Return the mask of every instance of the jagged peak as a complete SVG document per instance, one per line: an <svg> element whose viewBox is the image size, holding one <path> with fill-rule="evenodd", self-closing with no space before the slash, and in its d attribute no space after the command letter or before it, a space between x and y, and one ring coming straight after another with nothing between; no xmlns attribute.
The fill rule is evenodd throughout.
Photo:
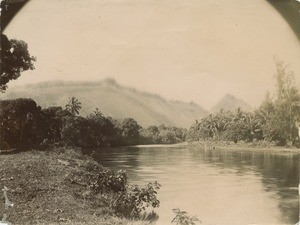
<svg viewBox="0 0 300 225"><path fill-rule="evenodd" d="M253 109L247 102L242 99L238 98L235 96L229 93L226 93L211 110L211 112L215 112L221 110L219 109L230 110L235 110L236 108L240 108L248 111L252 111Z"/></svg>

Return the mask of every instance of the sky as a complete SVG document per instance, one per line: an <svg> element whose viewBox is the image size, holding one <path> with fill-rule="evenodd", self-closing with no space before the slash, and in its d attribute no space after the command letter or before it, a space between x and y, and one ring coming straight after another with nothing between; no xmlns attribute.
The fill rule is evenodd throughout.
<svg viewBox="0 0 300 225"><path fill-rule="evenodd" d="M275 70L274 57L281 59L295 72L297 83L300 87L300 42L284 19L264 0L100 0L50 0L31 0L18 14L3 32L10 38L25 40L28 44L30 53L37 57L36 70L25 72L17 81L12 81L8 87L51 80L101 80L107 78L113 78L122 85L133 87L139 90L158 94L170 100L194 101L209 110L228 92L256 107L260 104L268 90L274 91L274 76Z"/></svg>

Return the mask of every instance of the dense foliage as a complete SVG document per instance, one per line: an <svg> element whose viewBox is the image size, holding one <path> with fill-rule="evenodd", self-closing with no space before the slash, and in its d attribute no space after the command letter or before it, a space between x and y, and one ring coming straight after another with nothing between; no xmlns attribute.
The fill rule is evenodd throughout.
<svg viewBox="0 0 300 225"><path fill-rule="evenodd" d="M147 128L141 130L141 136L143 137L143 141L144 143L153 144L170 144L185 141L187 130L182 128L178 128L173 126L169 126L162 125L158 126L150 126Z"/></svg>
<svg viewBox="0 0 300 225"><path fill-rule="evenodd" d="M240 109L240 108L234 111L227 111L221 110L215 114L211 114L192 125L188 133L187 138L189 140L221 140L238 142L239 141L244 141L248 142L253 141L264 140L270 142L275 142L275 144L283 146L286 145L299 145L299 138L297 130L300 120L300 97L299 92L295 85L294 76L293 72L289 71L282 61L276 60L276 67L277 71L275 75L277 91L275 97L272 99L268 93L265 99L258 109L253 112L246 112Z"/></svg>
<svg viewBox="0 0 300 225"><path fill-rule="evenodd" d="M150 207L154 208L159 207L160 202L157 198L157 192L160 188L160 184L156 182L149 183L143 186L136 185L132 185L128 183L128 177L126 172L122 170L115 172L111 170L103 168L101 165L94 162L90 162L90 164L84 167L87 168L87 172L84 177L85 177L84 185L88 186L96 195L100 193L104 198L107 204L117 215L132 218L140 216L140 213L146 210L146 208ZM71 181L75 183L81 182L75 174Z"/></svg>
<svg viewBox="0 0 300 225"><path fill-rule="evenodd" d="M41 108L37 106L37 105L33 100L29 99L17 99L15 100L8 100L0 101L0 148L20 148L31 145L35 143L39 142L38 137L39 124Z"/></svg>
<svg viewBox="0 0 300 225"><path fill-rule="evenodd" d="M146 184L145 186L133 185L127 185L124 191L120 191L115 193L110 203L110 207L119 215L128 217L132 218L133 217L138 217L146 208L150 207L155 208L160 206L160 202L157 198L157 191L160 187L160 184L156 182Z"/></svg>
<svg viewBox="0 0 300 225"><path fill-rule="evenodd" d="M97 147L103 147L127 145L163 143L173 143L185 141L186 130L162 125L158 127L154 126L144 129L133 118L127 118L116 120L109 117L104 117L102 113L97 109L86 117L78 116L81 105L78 99L72 97L67 105L65 109L56 106L43 109L37 105L35 101L31 99L20 99L0 101L0 149L7 149L16 148L20 150L35 146L45 146L57 143L65 145L88 148Z"/></svg>
<svg viewBox="0 0 300 225"><path fill-rule="evenodd" d="M14 40L16 39L9 40L6 35L1 33L1 46L0 53L1 57L0 66L0 92L6 90L8 82L16 79L20 76L22 72L34 69L34 65L33 64L37 59L29 54L28 47L27 43L21 40Z"/></svg>

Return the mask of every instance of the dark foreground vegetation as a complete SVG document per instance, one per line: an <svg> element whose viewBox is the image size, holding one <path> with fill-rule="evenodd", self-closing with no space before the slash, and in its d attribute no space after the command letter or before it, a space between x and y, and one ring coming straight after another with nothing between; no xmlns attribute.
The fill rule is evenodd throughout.
<svg viewBox="0 0 300 225"><path fill-rule="evenodd" d="M109 225L114 224L143 224L157 218L155 213L143 214L145 208L150 207L154 208L159 206L159 202L156 196L156 192L159 188L159 184L155 182L144 186L130 185L128 182L128 177L124 171L113 172L104 168L87 155L82 155L80 151L63 148L57 148L50 151L32 151L9 155L0 155L0 164L1 172L0 183L1 187L6 186L9 188L8 197L14 203L13 207L5 212L8 216L7 220L13 224L57 224L61 223L68 224L105 224ZM1 218L4 212L4 198L1 193L0 198L1 205L0 212Z"/></svg>
<svg viewBox="0 0 300 225"><path fill-rule="evenodd" d="M118 120L108 117L104 117L98 109L85 118L77 115L81 107L79 101L72 97L64 109L61 107L52 107L41 109L33 99L22 99L6 100L0 101L0 149L10 149L15 148L21 150L25 150L34 147L42 147L55 144L80 147L88 148L93 147L101 147L118 146L142 144L165 143L170 144L184 141L187 131L181 128L161 126L154 126L144 129L132 118L127 118Z"/></svg>
<svg viewBox="0 0 300 225"><path fill-rule="evenodd" d="M119 171L115 172L104 168L89 156L83 154L81 150L69 150L61 146L83 147L87 149L91 147L103 147L135 144L142 140L140 133L141 128L136 121L130 118L118 121L111 118L105 118L97 109L91 114L85 118L77 115L81 107L79 101L75 98L71 98L64 110L60 107L41 108L31 99L20 99L0 101L0 151L5 153L10 150L18 150L19 154L5 155L0 155L0 185L11 189L11 198L15 204L7 220L16 224L45 224L62 222L72 224L134 224L139 222L129 221L128 219L142 222L157 219L155 212L149 213L144 212L149 207L154 208L160 206L157 197L157 190L161 187L157 182L149 183L144 186L133 185L129 184L128 177L125 171ZM27 151L35 148L44 151ZM169 129L164 127L159 130Z"/></svg>

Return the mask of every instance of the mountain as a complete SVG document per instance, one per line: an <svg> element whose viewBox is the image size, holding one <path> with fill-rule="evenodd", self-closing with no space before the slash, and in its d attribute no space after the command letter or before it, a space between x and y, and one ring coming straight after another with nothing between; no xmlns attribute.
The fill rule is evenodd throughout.
<svg viewBox="0 0 300 225"><path fill-rule="evenodd" d="M212 113L219 111L220 109L229 110L234 110L240 107L242 109L246 111L252 111L253 109L252 107L243 100L239 99L234 96L230 94L226 94L211 110Z"/></svg>
<svg viewBox="0 0 300 225"><path fill-rule="evenodd" d="M92 82L56 81L52 81L15 87L11 87L2 97L2 99L9 99L22 97L33 98L41 107L58 106L64 107L67 103L70 97L76 97L82 104L81 115L87 115L97 108L106 116L110 116L114 118L123 118L130 117L135 119L141 126L146 127L152 125L158 125L162 124L186 128L189 128L196 119L200 119L209 113L207 111L195 103L187 103L179 101L168 101L157 95L138 91L132 88L122 86L116 83L116 81L111 79L107 79L102 81Z"/></svg>

